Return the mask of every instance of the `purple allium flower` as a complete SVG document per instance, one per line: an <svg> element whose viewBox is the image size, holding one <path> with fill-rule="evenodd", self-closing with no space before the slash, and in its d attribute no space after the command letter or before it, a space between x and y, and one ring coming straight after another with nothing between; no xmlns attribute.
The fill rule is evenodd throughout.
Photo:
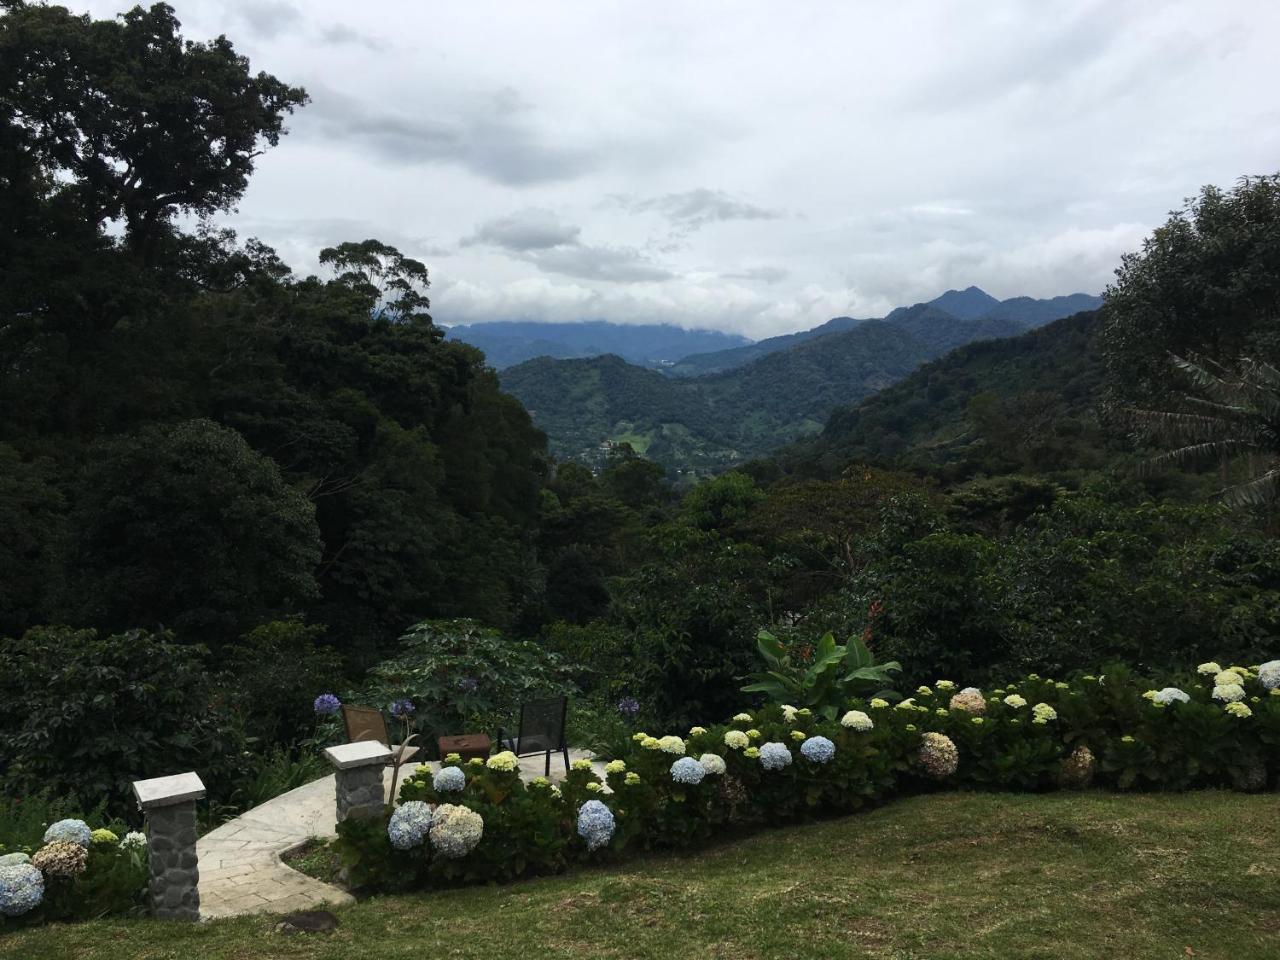
<svg viewBox="0 0 1280 960"><path fill-rule="evenodd" d="M331 693L324 693L315 698L313 705L314 710L316 714L324 716L331 715L337 712L341 708L341 703L338 697Z"/></svg>
<svg viewBox="0 0 1280 960"><path fill-rule="evenodd" d="M478 682L474 678L468 677L462 677L457 680L456 685L459 690L466 693L471 693L476 691L478 687Z"/></svg>
<svg viewBox="0 0 1280 960"><path fill-rule="evenodd" d="M390 707L390 711L393 717L400 719L406 718L412 715L415 711L415 707L411 699L406 698L394 701Z"/></svg>
<svg viewBox="0 0 1280 960"><path fill-rule="evenodd" d="M640 704L634 697L628 696L621 699L617 706L618 711L624 716L630 719L634 719L640 711Z"/></svg>

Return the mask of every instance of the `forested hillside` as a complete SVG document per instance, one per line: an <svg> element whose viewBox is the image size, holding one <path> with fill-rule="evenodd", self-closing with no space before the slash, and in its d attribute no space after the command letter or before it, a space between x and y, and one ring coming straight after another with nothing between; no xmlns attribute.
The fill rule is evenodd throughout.
<svg viewBox="0 0 1280 960"><path fill-rule="evenodd" d="M55 60L71 72L48 83L5 83L0 187L0 504L0 636L42 623L88 624L108 631L162 626L217 648L271 617L303 615L328 626L353 662L366 661L413 619L482 609L497 620L509 619L533 576L522 556L539 507L545 441L472 347L446 341L427 313L427 267L374 240L339 244L322 252L326 276L295 277L270 248L207 225L189 232L183 211L209 214L235 206L262 151L278 143L288 114L307 103L307 93L248 67L226 40L184 45L172 9L158 5L107 22L74 17L61 8L32 6L6 13L0 53L13 76L42 77ZM140 130L136 115L164 118ZM169 110L182 101L209 109Z"/></svg>
<svg viewBox="0 0 1280 960"><path fill-rule="evenodd" d="M949 317L967 320L1015 321L1019 329L1031 328L1081 311L1096 309L1101 305L1101 297L1084 294L1075 294L1040 300L1027 297L1017 297L1001 302L975 286L962 291L950 290L928 303L894 309L885 319L897 320L912 312L919 313L924 307L932 307ZM685 357L664 371L677 376L692 376L723 371L744 365L772 353L790 349L809 339L851 329L864 321L846 317L837 317L813 329L767 339L745 346Z"/></svg>
<svg viewBox="0 0 1280 960"><path fill-rule="evenodd" d="M1100 321L1098 312L1084 312L1017 336L971 343L920 367L904 380L853 405L835 408L819 436L786 452L780 459L800 469L829 473L855 462L874 462L927 471L1000 473L1019 468L1035 472L1096 467L1104 456L1106 443L1096 411L1102 397L1104 371L1096 340Z"/></svg>
<svg viewBox="0 0 1280 960"><path fill-rule="evenodd" d="M812 329L765 339L749 345L685 356L663 371L669 374L682 377L719 372L742 366L776 352L789 349L813 338L851 329L864 321L848 317L836 317Z"/></svg>
<svg viewBox="0 0 1280 960"><path fill-rule="evenodd" d="M856 401L899 380L923 362L974 339L1008 336L1023 328L1008 320L962 320L924 304L903 311L894 321L864 321L848 330L805 339L744 366L709 375L671 379L626 364L617 357L578 361L536 360L502 372L503 387L521 400L548 437L555 455L596 461L605 442L628 442L638 452L672 470L696 474L723 468L819 431L832 408Z"/></svg>

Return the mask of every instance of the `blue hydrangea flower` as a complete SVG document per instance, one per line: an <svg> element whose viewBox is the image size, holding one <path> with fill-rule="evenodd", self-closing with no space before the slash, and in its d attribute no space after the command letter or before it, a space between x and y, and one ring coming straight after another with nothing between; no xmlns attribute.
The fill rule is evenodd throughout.
<svg viewBox="0 0 1280 960"><path fill-rule="evenodd" d="M706 770L699 761L691 757L682 757L674 762L671 767L671 778L677 783L692 785L698 785L706 775Z"/></svg>
<svg viewBox="0 0 1280 960"><path fill-rule="evenodd" d="M43 899L44 881L40 870L28 862L0 867L0 915L11 917L20 916L39 906Z"/></svg>
<svg viewBox="0 0 1280 960"><path fill-rule="evenodd" d="M815 763L824 764L830 761L835 755L835 746L833 742L824 736L814 736L807 739L801 744L800 751L804 757Z"/></svg>
<svg viewBox="0 0 1280 960"><path fill-rule="evenodd" d="M433 785L436 790L442 792L456 792L464 789L466 782L465 773L461 768L454 766L446 766L436 772L433 778Z"/></svg>
<svg viewBox="0 0 1280 960"><path fill-rule="evenodd" d="M769 742L760 747L759 756L762 767L766 770L770 771L783 769L792 763L792 754L786 745L780 742Z"/></svg>
<svg viewBox="0 0 1280 960"><path fill-rule="evenodd" d="M411 699L406 698L394 701L390 706L390 712L393 717L400 719L406 718L412 715L415 711L415 707Z"/></svg>
<svg viewBox="0 0 1280 960"><path fill-rule="evenodd" d="M620 714L630 719L634 719L638 714L640 710L640 704L634 697L628 696L622 698L618 703L617 708Z"/></svg>
<svg viewBox="0 0 1280 960"><path fill-rule="evenodd" d="M387 829L391 845L398 850L408 850L421 845L426 837L431 826L433 817L432 812L427 803L420 801L408 801L397 808L390 818Z"/></svg>
<svg viewBox="0 0 1280 960"><path fill-rule="evenodd" d="M317 715L326 716L334 714L338 712L341 706L341 702L337 696L331 693L325 693L316 697L313 703L313 707L314 711Z"/></svg>
<svg viewBox="0 0 1280 960"><path fill-rule="evenodd" d="M69 841L86 848L90 847L92 840L92 832L88 825L82 820L76 819L65 819L56 822L48 827L43 837L43 842L47 844L58 841Z"/></svg>
<svg viewBox="0 0 1280 960"><path fill-rule="evenodd" d="M592 799L583 803L579 810L577 821L577 832L584 840L589 851L594 851L607 845L610 841L615 829L615 819L611 810L601 801Z"/></svg>

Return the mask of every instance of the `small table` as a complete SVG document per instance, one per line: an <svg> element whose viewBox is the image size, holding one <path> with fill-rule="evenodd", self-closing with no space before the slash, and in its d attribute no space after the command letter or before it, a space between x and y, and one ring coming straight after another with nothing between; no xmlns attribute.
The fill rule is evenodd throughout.
<svg viewBox="0 0 1280 960"><path fill-rule="evenodd" d="M485 759L491 754L491 741L489 736L485 734L464 734L456 736L442 736L438 738L439 755L442 760L450 753L458 753L464 761L474 758Z"/></svg>

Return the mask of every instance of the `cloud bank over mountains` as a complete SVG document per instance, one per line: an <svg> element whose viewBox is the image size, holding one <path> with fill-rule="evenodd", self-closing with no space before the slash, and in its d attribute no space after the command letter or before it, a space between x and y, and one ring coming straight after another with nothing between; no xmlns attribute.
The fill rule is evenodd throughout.
<svg viewBox="0 0 1280 960"><path fill-rule="evenodd" d="M257 68L308 88L314 102L293 117L281 145L266 154L230 226L273 244L300 273L315 270L319 248L376 235L430 265L434 316L449 324L501 319L605 319L705 326L761 337L814 326L835 315L871 316L974 283L1000 297L1101 291L1119 260L1199 186L1275 170L1280 152L1280 104L1272 95L1280 6L1243 0L1139 0L1124 4L1080 0L1048 5L1031 0L873 5L818 2L785 8L762 0L709 0L695 4L424 5L398 0L356 7L327 0L174 0L188 37L201 40L225 32ZM121 4L88 0L94 15L113 15Z"/></svg>

